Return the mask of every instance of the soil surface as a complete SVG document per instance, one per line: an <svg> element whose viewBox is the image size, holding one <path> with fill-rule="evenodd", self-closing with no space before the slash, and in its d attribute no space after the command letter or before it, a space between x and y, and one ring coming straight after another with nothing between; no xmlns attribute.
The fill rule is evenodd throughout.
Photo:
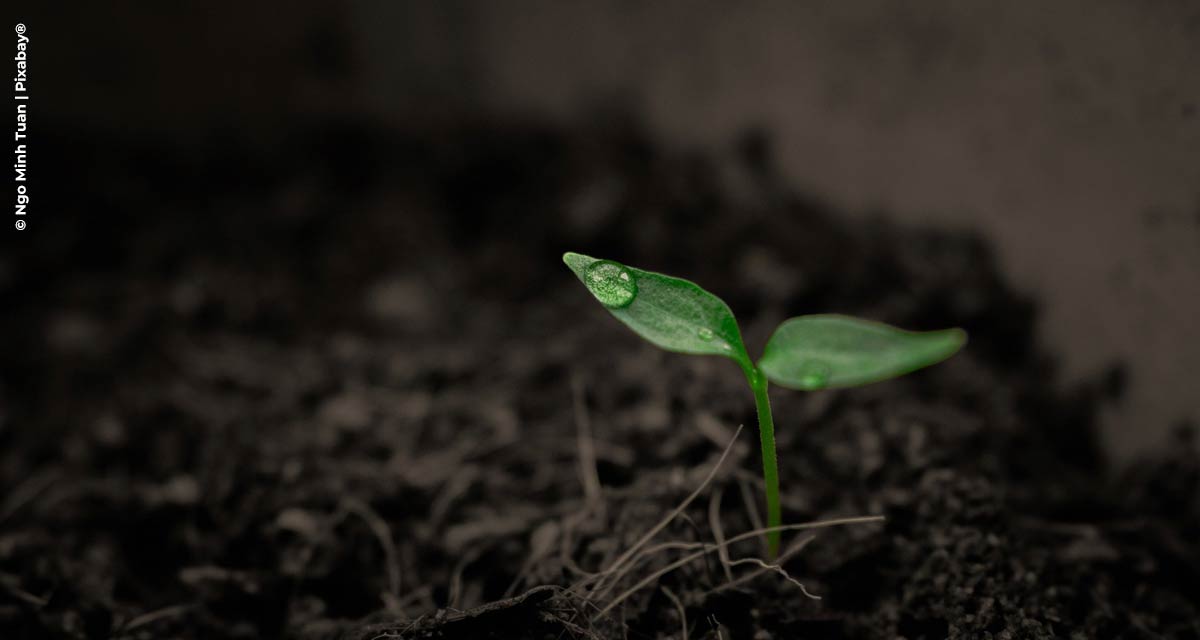
<svg viewBox="0 0 1200 640"><path fill-rule="evenodd" d="M314 125L287 144L260 146L230 136L202 150L62 138L48 141L45 170L80 189L56 194L56 213L0 255L0 464L0 636L7 638L928 638L1200 638L1200 461L1194 428L1179 426L1176 448L1126 469L1111 469L1097 441L1094 412L1121 397L1121 368L1074 389L1056 384L1052 352L1037 341L1035 302L1007 286L983 240L964 233L847 220L777 180L766 136L749 133L739 148L711 156L660 148L622 117L599 117L587 131L511 124L456 126L409 136L358 124ZM885 521L786 532L781 566L767 569L761 536L732 539L761 526L761 485L753 401L735 365L725 360L663 353L646 344L605 313L560 261L568 249L690 278L724 298L738 315L751 352L789 315L847 312L915 329L964 326L972 342L948 362L886 384L809 394L773 389L786 523L881 515ZM644 545L640 539L698 490L697 496Z"/></svg>

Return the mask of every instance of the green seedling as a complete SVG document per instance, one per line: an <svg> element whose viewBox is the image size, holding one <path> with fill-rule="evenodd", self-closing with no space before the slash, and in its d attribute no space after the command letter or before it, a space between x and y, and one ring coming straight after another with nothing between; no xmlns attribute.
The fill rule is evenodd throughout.
<svg viewBox="0 0 1200 640"><path fill-rule="evenodd" d="M834 314L806 315L788 319L775 329L756 365L744 345L737 322L725 302L690 281L569 252L562 259L608 311L647 341L666 350L687 354L724 356L738 363L754 395L758 417L769 529L768 543L772 557L778 552L781 515L774 427L768 393L768 381L784 387L806 391L857 386L893 378L942 361L957 352L966 342L966 332L957 328L924 332L905 331L885 324Z"/></svg>

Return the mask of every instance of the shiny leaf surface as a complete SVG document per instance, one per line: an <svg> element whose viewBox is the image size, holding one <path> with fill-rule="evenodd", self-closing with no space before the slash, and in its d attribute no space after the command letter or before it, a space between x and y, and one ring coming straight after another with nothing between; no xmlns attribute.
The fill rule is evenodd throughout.
<svg viewBox="0 0 1200 640"><path fill-rule="evenodd" d="M893 378L942 361L957 352L966 342L966 333L958 328L925 332L906 331L881 323L835 314L798 316L782 323L769 340L759 366L769 380L786 387L803 390L856 386Z"/></svg>
<svg viewBox="0 0 1200 640"><path fill-rule="evenodd" d="M749 369L751 365L734 314L721 299L689 281L575 253L568 252L562 258L598 301L614 316L643 338L661 348L679 353L726 356Z"/></svg>

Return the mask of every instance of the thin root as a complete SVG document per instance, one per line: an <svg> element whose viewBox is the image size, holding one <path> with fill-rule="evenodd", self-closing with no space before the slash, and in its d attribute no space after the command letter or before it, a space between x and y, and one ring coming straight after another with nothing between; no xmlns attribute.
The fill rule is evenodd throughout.
<svg viewBox="0 0 1200 640"><path fill-rule="evenodd" d="M708 515L709 525L717 545L721 545L725 538L720 517L720 508L723 492L722 488L716 487L710 497ZM730 566L730 560L727 547L720 547L718 553L722 568L728 581L732 582L734 578Z"/></svg>
<svg viewBox="0 0 1200 640"><path fill-rule="evenodd" d="M681 629L681 640L688 640L688 627L685 608L680 600L673 592L673 591L664 585L660 587L663 592L673 603L680 619Z"/></svg>
<svg viewBox="0 0 1200 640"><path fill-rule="evenodd" d="M778 564L770 564L759 558L750 557L731 561L730 565L749 564L754 564L761 567L765 570L772 571L776 573L799 588L803 594L811 599L818 600L822 598L808 592L804 585L789 574Z"/></svg>
<svg viewBox="0 0 1200 640"><path fill-rule="evenodd" d="M705 545L704 549L688 555L651 574L609 602L592 620L596 620L606 614L619 604L661 577L707 554L715 551L720 547L726 546L774 531L790 531L815 529L842 525L866 523L884 521L884 516L866 516L862 517L842 518L815 522L785 525L754 530L740 534L731 538L721 545Z"/></svg>
<svg viewBox="0 0 1200 640"><path fill-rule="evenodd" d="M782 565L805 548L811 541L815 539L815 535L810 534L799 538L786 548L784 552L776 559L776 564ZM751 581L767 572L771 569L763 568L752 572L732 580L720 586L705 592L706 596L712 594L728 590Z"/></svg>
<svg viewBox="0 0 1200 640"><path fill-rule="evenodd" d="M612 588L611 581L602 591L596 592L605 583L605 577L619 569L627 562L647 543L690 505L710 483L732 450L738 436L744 427L740 424L734 435L718 460L704 480L694 491L663 519L648 531L633 545L604 571L593 589L593 593L597 599L603 598Z"/></svg>

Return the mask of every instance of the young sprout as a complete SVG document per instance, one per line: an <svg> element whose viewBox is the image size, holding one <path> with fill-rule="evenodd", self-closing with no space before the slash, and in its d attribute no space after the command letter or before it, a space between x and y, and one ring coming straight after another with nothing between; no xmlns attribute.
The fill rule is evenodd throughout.
<svg viewBox="0 0 1200 640"><path fill-rule="evenodd" d="M737 323L729 307L719 298L689 281L571 252L562 259L609 312L643 338L662 349L687 354L729 357L740 366L754 394L758 417L769 528L782 525L773 420L768 395L768 381L793 389L807 391L856 386L896 377L942 361L957 352L966 342L966 332L957 328L924 332L909 332L884 324L836 314L805 315L788 319L775 329L756 365L744 346ZM767 538L772 558L778 552L779 530L772 531Z"/></svg>

